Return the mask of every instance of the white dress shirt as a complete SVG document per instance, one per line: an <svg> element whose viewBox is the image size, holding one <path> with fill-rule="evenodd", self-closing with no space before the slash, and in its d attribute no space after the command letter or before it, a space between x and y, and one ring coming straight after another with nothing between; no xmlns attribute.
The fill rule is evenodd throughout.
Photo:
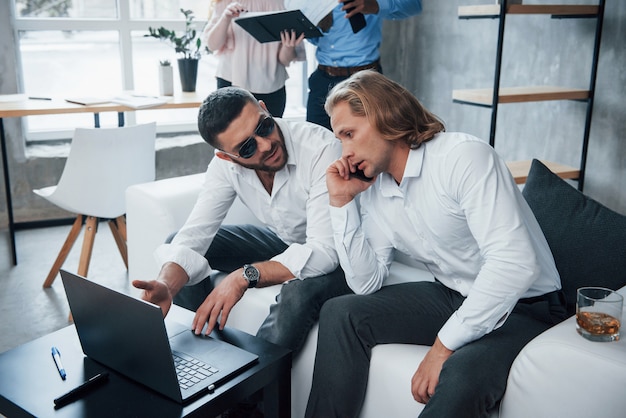
<svg viewBox="0 0 626 418"><path fill-rule="evenodd" d="M374 184L360 195L360 214L355 200L340 208L331 207L331 216L338 255L349 285L357 294L370 294L380 289L388 275L394 248L423 263L441 283L467 297L464 303L448 320L437 334L447 348L454 350L485 335L504 323L519 298L538 296L561 288L560 278L547 242L532 212L521 194L505 164L488 144L477 138L461 133L440 133L432 140L410 153L400 186L387 172L380 175Z"/></svg>
<svg viewBox="0 0 626 418"><path fill-rule="evenodd" d="M338 265L329 215L329 203L325 176L328 166L342 155L340 143L329 130L309 122L295 122L275 119L278 127L283 136L288 154L288 163L275 174L271 196L265 189L254 171L220 158L212 158L206 172L204 184L197 201L186 223L176 235L171 244L163 244L156 249L155 256L160 266L167 262L174 262L180 265L190 277L188 285L198 283L209 275L211 268L204 256L235 198L239 197L255 216L289 246L287 250L271 259L281 263L300 279L319 276L334 271Z"/></svg>

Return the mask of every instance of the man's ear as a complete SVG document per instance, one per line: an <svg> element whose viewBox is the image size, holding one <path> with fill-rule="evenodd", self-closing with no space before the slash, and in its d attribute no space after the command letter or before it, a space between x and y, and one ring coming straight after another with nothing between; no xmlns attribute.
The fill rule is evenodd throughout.
<svg viewBox="0 0 626 418"><path fill-rule="evenodd" d="M269 113L269 111L267 109L266 105L263 100L259 100L258 102L261 107L265 112Z"/></svg>
<svg viewBox="0 0 626 418"><path fill-rule="evenodd" d="M223 152L219 151L215 151L215 156L221 159L228 161L234 162L232 158L227 154Z"/></svg>

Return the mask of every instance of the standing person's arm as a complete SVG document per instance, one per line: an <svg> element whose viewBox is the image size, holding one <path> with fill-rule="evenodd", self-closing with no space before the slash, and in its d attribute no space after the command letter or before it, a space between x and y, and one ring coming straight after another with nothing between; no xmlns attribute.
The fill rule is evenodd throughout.
<svg viewBox="0 0 626 418"><path fill-rule="evenodd" d="M377 0L339 0L343 3L342 10L346 12L346 18L349 18L359 13L366 14L378 14L380 8Z"/></svg>
<svg viewBox="0 0 626 418"><path fill-rule="evenodd" d="M422 0L354 0L354 3L349 3L348 8L352 7L353 4L358 6L362 3L364 7L361 9L357 8L346 15L349 17L360 11L364 14L378 14L385 19L405 19L408 17L414 16L422 12Z"/></svg>
<svg viewBox="0 0 626 418"><path fill-rule="evenodd" d="M237 17L243 12L247 11L239 2L231 2L223 11L216 5L214 12L214 16L205 28L203 36L206 44L211 51L218 51L223 48L226 43L230 26L233 19Z"/></svg>

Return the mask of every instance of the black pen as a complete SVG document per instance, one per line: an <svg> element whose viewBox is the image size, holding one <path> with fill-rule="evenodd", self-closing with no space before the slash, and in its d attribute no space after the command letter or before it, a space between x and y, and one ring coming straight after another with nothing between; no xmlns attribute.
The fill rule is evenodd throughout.
<svg viewBox="0 0 626 418"><path fill-rule="evenodd" d="M52 100L51 98L45 97L28 97L28 99L33 100Z"/></svg>
<svg viewBox="0 0 626 418"><path fill-rule="evenodd" d="M54 399L55 408L59 408L78 399L90 390L104 383L108 380L109 374L105 372L96 375L92 377L87 381L58 398Z"/></svg>

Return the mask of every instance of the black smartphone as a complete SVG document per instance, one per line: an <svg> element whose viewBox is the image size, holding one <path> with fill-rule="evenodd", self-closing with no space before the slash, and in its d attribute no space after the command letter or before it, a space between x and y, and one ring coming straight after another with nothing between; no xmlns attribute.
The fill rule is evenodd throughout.
<svg viewBox="0 0 626 418"><path fill-rule="evenodd" d="M375 179L371 177L367 177L362 170L358 170L357 168L357 171L353 173L350 174L351 179L352 178L356 178L363 181L368 182L370 182L374 180Z"/></svg>
<svg viewBox="0 0 626 418"><path fill-rule="evenodd" d="M365 16L361 13L357 13L357 14L349 18L349 19L353 33L357 33L366 26ZM348 4L352 2L354 0L347 0L349 1L344 1L344 4ZM347 13L354 9L352 8L346 10L346 14Z"/></svg>

